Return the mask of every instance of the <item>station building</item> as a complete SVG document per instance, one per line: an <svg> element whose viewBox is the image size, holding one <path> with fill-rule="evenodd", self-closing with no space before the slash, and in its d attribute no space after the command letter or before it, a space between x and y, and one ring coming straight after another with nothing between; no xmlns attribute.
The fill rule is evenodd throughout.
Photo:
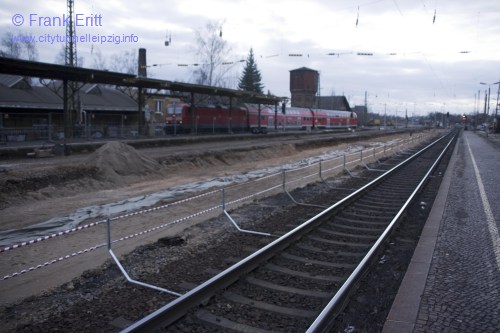
<svg viewBox="0 0 500 333"><path fill-rule="evenodd" d="M64 124L62 86L62 81L51 81L43 86L32 78L10 75L0 75L0 142L45 141L64 139ZM76 115L74 133L76 139L81 138L93 139L104 138L118 138L133 137L138 135L138 106L136 94L133 90L98 84L84 84L79 87L78 102L79 106ZM151 124L150 135L163 135L163 125L167 106L172 99L162 94L151 94L146 97L145 106L143 110L147 125Z"/></svg>

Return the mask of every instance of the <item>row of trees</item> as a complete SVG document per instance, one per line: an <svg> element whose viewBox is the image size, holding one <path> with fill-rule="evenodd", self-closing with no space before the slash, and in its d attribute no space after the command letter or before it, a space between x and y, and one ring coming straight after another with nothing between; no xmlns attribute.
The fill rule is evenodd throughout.
<svg viewBox="0 0 500 333"><path fill-rule="evenodd" d="M230 45L222 37L223 22L211 21L206 24L204 28L195 31L195 44L194 51L200 64L192 73L192 81L198 84L234 88L229 82L231 72L238 61L232 64L229 58L232 53ZM132 50L112 55L108 60L104 57L99 49L92 46L92 63L90 67L101 70L108 70L131 74L137 74L138 59L137 50ZM14 34L7 30L1 40L0 56L34 61L38 60L38 51L35 43L22 43L15 41ZM263 94L264 87L261 74L257 67L252 49L250 49L244 68L237 85L238 89ZM54 60L56 64L65 64L65 51L64 44ZM79 57L77 66L83 66L84 59Z"/></svg>

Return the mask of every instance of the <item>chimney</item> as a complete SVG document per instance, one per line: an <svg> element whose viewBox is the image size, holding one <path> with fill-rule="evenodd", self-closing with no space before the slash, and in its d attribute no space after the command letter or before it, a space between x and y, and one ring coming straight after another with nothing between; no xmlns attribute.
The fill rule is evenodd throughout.
<svg viewBox="0 0 500 333"><path fill-rule="evenodd" d="M141 48L139 49L138 66L138 77L147 77L147 71L146 54L146 50L145 48Z"/></svg>

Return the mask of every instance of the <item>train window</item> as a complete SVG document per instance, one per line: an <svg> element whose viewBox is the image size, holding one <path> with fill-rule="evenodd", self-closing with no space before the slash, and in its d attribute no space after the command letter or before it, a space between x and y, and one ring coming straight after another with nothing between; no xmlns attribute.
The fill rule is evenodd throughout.
<svg viewBox="0 0 500 333"><path fill-rule="evenodd" d="M181 114L182 112L182 105L169 105L167 109L167 113L170 114Z"/></svg>

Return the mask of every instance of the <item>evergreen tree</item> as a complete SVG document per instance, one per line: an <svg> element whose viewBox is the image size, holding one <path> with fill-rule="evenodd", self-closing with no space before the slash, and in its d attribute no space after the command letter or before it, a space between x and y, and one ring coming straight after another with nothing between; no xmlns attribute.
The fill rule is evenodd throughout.
<svg viewBox="0 0 500 333"><path fill-rule="evenodd" d="M248 57L246 61L246 64L239 82L238 88L241 90L256 92L260 94L263 94L264 85L260 82L262 80L260 71L258 70L255 62L253 53L253 49L250 50Z"/></svg>

